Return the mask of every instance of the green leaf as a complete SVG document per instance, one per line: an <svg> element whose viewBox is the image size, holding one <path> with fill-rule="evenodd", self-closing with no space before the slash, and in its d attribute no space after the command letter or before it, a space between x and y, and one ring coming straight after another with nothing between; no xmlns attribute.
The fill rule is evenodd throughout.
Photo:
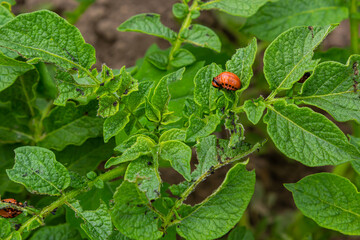
<svg viewBox="0 0 360 240"><path fill-rule="evenodd" d="M0 92L5 89L12 85L18 77L22 75L26 72L34 68L33 66L23 62L17 61L7 57L0 52Z"/></svg>
<svg viewBox="0 0 360 240"><path fill-rule="evenodd" d="M204 67L199 70L196 75L194 79L195 86L194 89L194 99L197 104L201 106L204 110L208 112L216 109L216 101L218 97L218 93L219 91L215 88L213 87L211 83L213 78L220 74L223 70L216 64L214 63L212 64Z"/></svg>
<svg viewBox="0 0 360 240"><path fill-rule="evenodd" d="M123 110L116 113L116 114L106 119L104 123L103 128L104 141L107 142L108 142L110 138L117 135L122 130L123 130L126 125L130 120L129 118L130 114L130 113L127 112Z"/></svg>
<svg viewBox="0 0 360 240"><path fill-rule="evenodd" d="M21 54L24 57L29 59L34 58L40 58L45 62L53 63L61 67L69 70L75 67L82 73L90 75L89 70L96 61L94 48L90 45L85 43L79 30L74 26L70 24L56 14L46 10L42 10L36 12L25 14L21 14L16 17L4 25L0 29L0 34L2 37L0 40L0 46L6 47Z"/></svg>
<svg viewBox="0 0 360 240"><path fill-rule="evenodd" d="M236 228L232 230L228 236L227 240L255 240L255 239L251 231L242 226L237 226Z"/></svg>
<svg viewBox="0 0 360 240"><path fill-rule="evenodd" d="M325 62L317 66L312 74L303 85L301 96L295 98L296 100L300 100L304 103L316 106L328 112L338 121L345 121L354 120L360 123L360 107L359 96L353 90L354 81L359 82L359 77L354 74L353 63L360 63L360 55L353 55L349 60L347 66L336 62Z"/></svg>
<svg viewBox="0 0 360 240"><path fill-rule="evenodd" d="M158 194L160 191L161 179L158 171L156 166L153 162L152 158L148 156L142 156L136 160L132 161L127 168L125 175L125 180L136 183L139 189L140 190L145 193L148 199L153 199L158 198Z"/></svg>
<svg viewBox="0 0 360 240"><path fill-rule="evenodd" d="M350 137L350 143L357 148L360 153L360 138L352 136L348 136ZM354 170L360 175L360 160L355 160L357 161L352 161L351 163Z"/></svg>
<svg viewBox="0 0 360 240"><path fill-rule="evenodd" d="M323 52L321 51L316 51L314 54L314 59L321 59L320 62L330 61L334 61L346 64L348 59L352 53L350 49L342 48L337 48L333 47L335 48L331 48Z"/></svg>
<svg viewBox="0 0 360 240"><path fill-rule="evenodd" d="M111 77L107 82L100 84L100 86L97 90L96 92L97 96L102 96L106 94L111 94L116 93L117 90L121 87L122 79L121 75L116 75L115 77ZM104 70L106 71L104 72L109 71L109 75L111 75L110 72L110 70ZM112 74L112 71L111 72Z"/></svg>
<svg viewBox="0 0 360 240"><path fill-rule="evenodd" d="M119 110L119 101L117 97L113 95L106 95L102 97L100 97L99 102L99 106L97 115L102 117L105 118L110 117L116 114Z"/></svg>
<svg viewBox="0 0 360 240"><path fill-rule="evenodd" d="M95 138L89 139L80 146L76 146L72 145L68 146L63 150L59 152L55 152L56 158L59 162L63 164L69 171L73 171L83 176L90 171L94 171L99 165L103 161L108 160L112 156L115 145L115 141L109 141L106 145L103 140L100 136L99 138Z"/></svg>
<svg viewBox="0 0 360 240"><path fill-rule="evenodd" d="M129 31L145 33L147 34L156 36L164 39L170 41L174 40L176 37L176 33L167 27L163 25L160 21L160 16L159 14L149 13L143 13L145 14L141 14L134 16L127 20L118 27L117 31L127 32Z"/></svg>
<svg viewBox="0 0 360 240"><path fill-rule="evenodd" d="M161 114L159 110L151 104L147 98L146 97L145 106L145 115L150 121L155 122L159 122L161 119Z"/></svg>
<svg viewBox="0 0 360 240"><path fill-rule="evenodd" d="M303 76L305 72L313 68L313 67L317 60L311 60L313 55L314 50L335 27L333 26L328 26L324 27L313 27L313 31L305 27L295 27L287 31L274 40L265 51L264 60L264 72L266 79L270 86L271 90L279 91L292 88L290 87Z"/></svg>
<svg viewBox="0 0 360 240"><path fill-rule="evenodd" d="M166 70L168 65L168 59L169 53L166 51L156 51L146 56L146 59L156 67L159 69L164 70Z"/></svg>
<svg viewBox="0 0 360 240"><path fill-rule="evenodd" d="M10 235L11 231L11 227L10 223L7 219L3 218L0 218L0 239L4 239L8 236Z"/></svg>
<svg viewBox="0 0 360 240"><path fill-rule="evenodd" d="M184 177L187 181L191 181L191 177L190 175L191 169L190 164L192 152L191 148L182 142L181 142L177 140L168 140L170 141L161 142L160 147L160 158L166 160L170 162L172 167Z"/></svg>
<svg viewBox="0 0 360 240"><path fill-rule="evenodd" d="M81 224L81 227L86 233L91 240L107 240L112 233L113 228L110 215L106 205L102 200L99 207L99 208L93 211L84 211L78 201L74 202L68 204L75 212L77 216L81 218L84 222L84 224Z"/></svg>
<svg viewBox="0 0 360 240"><path fill-rule="evenodd" d="M269 0L254 0L250 1L246 0L212 0L200 5L200 8L205 10L216 9L227 13L233 15L238 16L247 17L251 16L257 12L257 10Z"/></svg>
<svg viewBox="0 0 360 240"><path fill-rule="evenodd" d="M189 119L189 126L186 132L186 138L185 138L187 142L195 142L198 138L205 137L209 135L214 132L221 121L220 117L216 115L211 115L203 119L201 119L195 115L192 115Z"/></svg>
<svg viewBox="0 0 360 240"><path fill-rule="evenodd" d="M205 173L208 172L211 167L216 165L219 164L217 152L216 141L217 139L215 135L211 135L201 139L200 141L196 146L196 151L198 162L196 166L196 168L191 174L192 179L196 180Z"/></svg>
<svg viewBox="0 0 360 240"><path fill-rule="evenodd" d="M309 166L337 165L349 161L360 159L360 153L348 141L346 137L336 125L321 114L317 113L306 107L300 108L293 104L288 105L283 101L277 101L274 106L268 106L268 111L263 120L267 125L267 131L274 142L277 148L287 156L301 162L303 164Z"/></svg>
<svg viewBox="0 0 360 240"><path fill-rule="evenodd" d="M70 224L60 224L62 225L52 226L47 226L43 227L37 231L36 232L30 239L31 240L50 240L48 239L57 240L77 240L81 239L81 237L79 233L76 229L71 228Z"/></svg>
<svg viewBox="0 0 360 240"><path fill-rule="evenodd" d="M124 151L124 152L121 156L117 157L110 158L105 164L105 168L109 168L111 166L119 164L125 162L132 161L138 158L143 155L147 155L151 153L151 148L155 145L154 141L150 138L145 136L140 136L138 137L137 137L136 141L131 147Z"/></svg>
<svg viewBox="0 0 360 240"><path fill-rule="evenodd" d="M219 38L214 31L207 27L202 25L196 24L194 24L189 27L185 29L181 32L181 38L183 38L184 42L187 43L193 44L193 45L202 47L209 48L217 52L221 52L221 42Z"/></svg>
<svg viewBox="0 0 360 240"><path fill-rule="evenodd" d="M261 118L266 107L263 97L259 97L258 99L254 100L248 100L244 102L244 110L249 120L255 125L258 123Z"/></svg>
<svg viewBox="0 0 360 240"><path fill-rule="evenodd" d="M141 240L157 239L161 237L163 233L158 230L158 223L159 221L158 216L149 206L149 202L144 193L138 190L135 183L131 183L127 181L124 181L117 190L114 196L115 205L112 210L111 214L111 218L115 226L120 232L128 237Z"/></svg>
<svg viewBox="0 0 360 240"><path fill-rule="evenodd" d="M339 23L348 17L348 9L346 4L340 0L306 0L300 1L282 0L268 3L264 6L254 15L247 20L243 30L246 32L252 33L262 40L272 41L274 39L283 32L295 26L322 26L330 24Z"/></svg>
<svg viewBox="0 0 360 240"><path fill-rule="evenodd" d="M346 178L329 173L318 173L306 177L294 184L285 184L285 187L292 192L296 205L304 215L312 219L322 227L338 231L347 235L360 235L360 195L355 186Z"/></svg>
<svg viewBox="0 0 360 240"><path fill-rule="evenodd" d="M55 77L55 81L57 86L58 91L58 95L54 102L55 105L65 106L68 99L78 100L81 101L94 94L97 88L97 86L86 86L78 84L74 79L74 78L70 73L66 72L58 71Z"/></svg>
<svg viewBox="0 0 360 240"><path fill-rule="evenodd" d="M172 60L170 63L173 67L178 68L190 65L196 61L196 59L194 55L189 51L185 49L180 49L175 52Z"/></svg>
<svg viewBox="0 0 360 240"><path fill-rule="evenodd" d="M0 143L11 143L22 142L27 143L34 140L32 136L32 134L28 126L21 124L18 119L14 116L13 112L6 108L0 108Z"/></svg>
<svg viewBox="0 0 360 240"><path fill-rule="evenodd" d="M217 239L225 234L239 221L245 210L254 192L255 180L255 171L248 172L242 163L238 163L229 170L224 181L220 187L209 197L205 201L198 205L196 209L186 217L184 217L178 225L177 232L183 237L190 240L207 239Z"/></svg>
<svg viewBox="0 0 360 240"><path fill-rule="evenodd" d="M185 18L189 11L188 6L186 4L180 3L175 3L172 8L172 12L175 17L178 18Z"/></svg>
<svg viewBox="0 0 360 240"><path fill-rule="evenodd" d="M2 2L5 2L10 4L11 5L15 5L16 3L16 1L14 0L2 0Z"/></svg>
<svg viewBox="0 0 360 240"><path fill-rule="evenodd" d="M57 107L51 111L48 117L44 119L44 125L46 132L45 136L38 144L39 146L54 149L60 151L68 145L80 145L83 143L89 138L100 136L102 133L103 118L95 117L94 101L85 106L80 106L76 107L74 103L69 103L64 107Z"/></svg>
<svg viewBox="0 0 360 240"><path fill-rule="evenodd" d="M239 48L229 61L226 62L226 70L235 74L240 78L241 82L241 89L242 91L246 89L247 89L250 84L250 79L251 79L253 75L252 66L254 62L256 56L257 48L257 41L254 37L251 42L247 47L243 48Z"/></svg>
<svg viewBox="0 0 360 240"><path fill-rule="evenodd" d="M24 118L28 118L30 116L35 116L38 112L36 105L35 107L36 89L38 84L39 78L38 72L35 70L30 70L23 75L18 78L12 85L1 92L0 97L0 102L8 102L14 115L18 117Z"/></svg>
<svg viewBox="0 0 360 240"><path fill-rule="evenodd" d="M129 94L123 101L130 112L134 112L141 104L145 102L145 98L148 97L150 91L153 85L153 82L141 81L143 82L139 82L138 89L138 91L135 91Z"/></svg>
<svg viewBox="0 0 360 240"><path fill-rule="evenodd" d="M185 130L174 128L171 129L166 131L162 133L159 139L159 142L163 142L171 140L175 140L184 141L185 139Z"/></svg>
<svg viewBox="0 0 360 240"><path fill-rule="evenodd" d="M124 67L120 70L121 80L121 85L117 93L120 98L123 97L124 97L131 93L135 91L138 91L138 81L132 77L130 73L126 71L125 67Z"/></svg>
<svg viewBox="0 0 360 240"><path fill-rule="evenodd" d="M7 170L7 174L12 181L23 184L26 187L28 191L37 194L45 194L59 196L63 190L69 186L70 182L70 176L66 168L60 163L56 161L54 153L44 148L26 146L15 149L15 164L13 169Z"/></svg>
<svg viewBox="0 0 360 240"><path fill-rule="evenodd" d="M155 88L154 93L154 94L151 99L151 103L162 113L166 111L168 103L170 99L170 94L168 86L171 82L177 81L182 79L183 74L185 70L185 68L181 68L175 72L169 74L160 79L160 80Z"/></svg>

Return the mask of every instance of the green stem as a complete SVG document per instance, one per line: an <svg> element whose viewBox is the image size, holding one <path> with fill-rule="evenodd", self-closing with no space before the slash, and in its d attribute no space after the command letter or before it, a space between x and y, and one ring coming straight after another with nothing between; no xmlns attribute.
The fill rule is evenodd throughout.
<svg viewBox="0 0 360 240"><path fill-rule="evenodd" d="M356 17L357 13L358 15L357 9L358 5L358 1L356 0L351 0L349 12L350 12L350 24L351 44L351 49L353 54L358 54L359 52L358 36L359 36L358 24L358 20ZM353 122L352 125L353 131L353 135L357 137L360 137L360 125L355 122Z"/></svg>
<svg viewBox="0 0 360 240"><path fill-rule="evenodd" d="M22 76L20 76L20 81L23 93L24 93L26 100L26 102L28 106L32 117L36 116L35 115L35 113L33 107L32 107L30 99L28 94L26 90L26 87L24 81L24 77Z"/></svg>
<svg viewBox="0 0 360 240"><path fill-rule="evenodd" d="M198 1L200 0L194 0L190 8L189 7L189 12L184 20L180 29L177 35L177 37L174 44L172 46L171 50L169 54L169 65L174 58L174 54L181 46L184 40L181 37L181 33L190 26L190 25L192 21L191 15L192 17L192 11L198 8Z"/></svg>
<svg viewBox="0 0 360 240"><path fill-rule="evenodd" d="M19 232L21 233L27 228L35 221L41 220L43 219L55 209L60 207L70 201L74 198L81 193L88 191L93 187L96 181L100 180L105 181L109 181L113 179L123 175L126 169L127 165L128 164L124 164L101 175L92 181L88 182L87 186L83 188L79 189L76 189L69 192L65 193L58 199L57 200L41 210L39 214L34 216L28 220L22 225L18 231Z"/></svg>
<svg viewBox="0 0 360 240"><path fill-rule="evenodd" d="M176 211L187 198L195 189L198 185L202 182L210 175L215 171L220 168L224 166L238 161L249 155L254 152L262 146L265 142L265 140L263 143L259 143L255 144L252 148L245 152L240 155L228 160L224 161L225 162L220 162L216 165L215 165L210 169L206 172L204 173L183 192L180 199L177 200L167 216L166 215L165 220L162 226L165 229L170 226L176 223L173 222L175 221L171 221Z"/></svg>
<svg viewBox="0 0 360 240"><path fill-rule="evenodd" d="M358 27L358 20L352 17L352 15L356 15L357 13L357 0L351 0L350 7L350 24L351 42L351 49L354 54L358 54L359 53L358 42L358 36L359 32Z"/></svg>

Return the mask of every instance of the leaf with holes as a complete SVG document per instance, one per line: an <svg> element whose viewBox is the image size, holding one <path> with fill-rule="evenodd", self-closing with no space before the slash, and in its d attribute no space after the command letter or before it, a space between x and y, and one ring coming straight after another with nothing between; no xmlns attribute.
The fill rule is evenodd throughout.
<svg viewBox="0 0 360 240"><path fill-rule="evenodd" d="M354 91L354 85L356 82L360 82L359 76L354 74L357 69L353 69L354 64L358 66L360 62L360 55L354 55L349 58L347 66L336 62L324 62L317 66L312 74L303 85L301 95L293 98L302 101L303 103L313 105L322 109L328 112L338 121L345 121L354 120L360 123L360 98Z"/></svg>
<svg viewBox="0 0 360 240"><path fill-rule="evenodd" d="M313 27L311 30L306 27L295 27L285 32L273 41L266 50L264 56L264 71L265 77L270 86L270 89L276 92L291 88L293 84L303 76L305 72L313 69L317 62L317 60L312 60L313 52L315 49L323 40L335 27L333 26L327 26L325 27Z"/></svg>
<svg viewBox="0 0 360 240"><path fill-rule="evenodd" d="M159 197L158 193L160 192L160 187L162 182L158 170L151 157L147 156L142 156L137 159L131 162L127 168L125 175L125 180L132 182L137 183L138 187L141 191L145 193L148 199L154 199Z"/></svg>

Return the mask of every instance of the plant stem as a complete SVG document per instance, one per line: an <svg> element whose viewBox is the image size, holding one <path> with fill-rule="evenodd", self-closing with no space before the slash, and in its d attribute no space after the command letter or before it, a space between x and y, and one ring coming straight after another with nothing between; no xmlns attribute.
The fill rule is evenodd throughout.
<svg viewBox="0 0 360 240"><path fill-rule="evenodd" d="M357 13L358 1L356 0L351 0L349 12L350 12L350 24L351 44L351 49L353 54L357 54L359 53L358 34L359 36L358 23L358 19L354 18ZM352 125L353 131L353 135L357 137L360 137L360 125L355 122L353 122Z"/></svg>
<svg viewBox="0 0 360 240"><path fill-rule="evenodd" d="M198 184L202 182L210 175L215 171L220 168L231 163L233 163L242 159L254 152L262 146L265 142L261 143L258 143L248 150L240 155L228 160L219 163L211 168L206 172L204 173L194 182L181 194L181 198L177 200L167 216L166 215L165 220L163 224L164 229L174 224L179 222L180 221L175 221L171 222L172 219L176 211L192 192L194 191Z"/></svg>
<svg viewBox="0 0 360 240"><path fill-rule="evenodd" d="M351 43L351 49L354 54L358 54L359 53L358 42L358 33L359 35L358 28L358 20L352 16L357 14L357 0L351 0L349 12L350 12L350 25Z"/></svg>
<svg viewBox="0 0 360 240"><path fill-rule="evenodd" d="M115 178L123 175L127 167L127 163L116 168L106 172L98 177L92 181L88 182L87 186L80 189L76 189L69 192L65 193L58 199L57 200L41 210L41 211L38 215L34 216L28 220L22 225L18 231L19 232L21 233L35 221L38 220L42 221L42 219L46 217L49 214L55 209L62 206L63 205L74 198L78 195L83 192L89 191L94 185L97 180L108 181L109 181Z"/></svg>
<svg viewBox="0 0 360 240"><path fill-rule="evenodd" d="M183 39L181 37L181 33L190 26L190 25L192 21L191 14L192 16L192 11L196 9L198 6L198 1L200 0L194 0L190 8L189 7L189 12L184 20L180 29L177 35L176 41L175 42L172 46L171 50L169 54L169 64L174 58L174 53L180 48L182 43L183 43ZM171 65L167 66L169 67Z"/></svg>

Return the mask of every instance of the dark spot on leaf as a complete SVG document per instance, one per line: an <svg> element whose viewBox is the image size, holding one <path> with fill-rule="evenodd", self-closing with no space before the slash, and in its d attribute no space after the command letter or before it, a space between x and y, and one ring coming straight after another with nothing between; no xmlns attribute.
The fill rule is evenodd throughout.
<svg viewBox="0 0 360 240"><path fill-rule="evenodd" d="M38 170L34 171L39 174L41 172Z"/></svg>
<svg viewBox="0 0 360 240"><path fill-rule="evenodd" d="M150 202L152 203L156 200L153 199L151 199Z"/></svg>
<svg viewBox="0 0 360 240"><path fill-rule="evenodd" d="M154 15L152 14L146 14L146 17L154 17Z"/></svg>
<svg viewBox="0 0 360 240"><path fill-rule="evenodd" d="M148 163L147 161L147 165L151 166L152 164L153 163L149 161Z"/></svg>
<svg viewBox="0 0 360 240"><path fill-rule="evenodd" d="M53 209L54 210L50 213L53 215L55 215L57 211L57 208Z"/></svg>
<svg viewBox="0 0 360 240"><path fill-rule="evenodd" d="M104 83L101 83L100 86L104 86Z"/></svg>
<svg viewBox="0 0 360 240"><path fill-rule="evenodd" d="M211 36L207 33L206 32L205 36L209 37Z"/></svg>
<svg viewBox="0 0 360 240"><path fill-rule="evenodd" d="M118 103L116 100L114 103L113 101L113 106L116 107Z"/></svg>
<svg viewBox="0 0 360 240"><path fill-rule="evenodd" d="M24 177L25 177L29 174L26 173L21 176Z"/></svg>
<svg viewBox="0 0 360 240"><path fill-rule="evenodd" d="M77 92L82 91L78 88L76 88L76 90Z"/></svg>
<svg viewBox="0 0 360 240"><path fill-rule="evenodd" d="M110 74L109 70L106 70L106 75L109 76Z"/></svg>
<svg viewBox="0 0 360 240"><path fill-rule="evenodd" d="M74 67L73 66L72 70L77 71L78 71L78 68Z"/></svg>
<svg viewBox="0 0 360 240"><path fill-rule="evenodd" d="M139 207L142 207L144 205L139 204L135 206Z"/></svg>
<svg viewBox="0 0 360 240"><path fill-rule="evenodd" d="M14 226L16 231L20 229L19 228L21 227L21 224L15 224Z"/></svg>
<svg viewBox="0 0 360 240"><path fill-rule="evenodd" d="M87 116L88 116L88 112L84 112L84 115Z"/></svg>
<svg viewBox="0 0 360 240"><path fill-rule="evenodd" d="M125 89L124 94L125 95L129 94L128 93L128 89Z"/></svg>
<svg viewBox="0 0 360 240"><path fill-rule="evenodd" d="M113 78L109 81L112 81L116 78Z"/></svg>
<svg viewBox="0 0 360 240"><path fill-rule="evenodd" d="M157 219L157 216L155 216L154 219Z"/></svg>
<svg viewBox="0 0 360 240"><path fill-rule="evenodd" d="M191 25L187 28L190 30L194 29L193 28L193 25Z"/></svg>

